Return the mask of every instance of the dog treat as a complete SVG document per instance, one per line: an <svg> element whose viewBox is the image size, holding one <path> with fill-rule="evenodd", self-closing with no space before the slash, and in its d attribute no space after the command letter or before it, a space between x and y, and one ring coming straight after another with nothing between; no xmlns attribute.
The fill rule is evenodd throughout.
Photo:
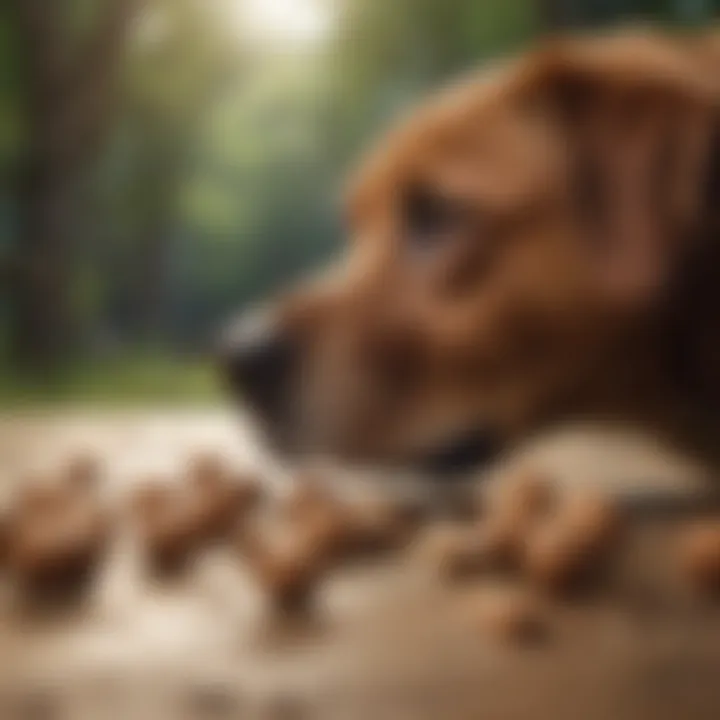
<svg viewBox="0 0 720 720"><path fill-rule="evenodd" d="M678 557L682 573L692 587L703 592L719 594L720 590L720 519L714 519L695 522L683 530L678 542Z"/></svg>
<svg viewBox="0 0 720 720"><path fill-rule="evenodd" d="M516 568L522 546L521 528L513 526L507 522L490 519L478 525L456 527L454 532L447 533L443 546L439 547L437 555L437 563L441 577L446 580L460 580L475 577L481 574L506 571Z"/></svg>
<svg viewBox="0 0 720 720"><path fill-rule="evenodd" d="M302 522L315 513L337 510L341 505L340 500L326 488L315 475L305 474L297 476L289 493L281 502L281 513L288 522Z"/></svg>
<svg viewBox="0 0 720 720"><path fill-rule="evenodd" d="M93 521L85 522L79 517L71 522L32 526L26 525L16 531L8 550L8 566L12 577L23 594L38 597L42 595L74 594L90 580L104 549L104 538L97 534Z"/></svg>
<svg viewBox="0 0 720 720"><path fill-rule="evenodd" d="M397 549L409 536L408 524L403 516L393 508L383 503L367 500L362 502L348 503L337 501L330 503L319 503L312 509L308 508L295 523L291 523L303 536L313 555L319 558L329 566L335 566L343 562L364 559Z"/></svg>
<svg viewBox="0 0 720 720"><path fill-rule="evenodd" d="M160 481L151 481L136 489L131 498L131 505L138 534L149 565L153 574L163 576L175 574L185 569L202 545L196 512L191 494L183 487L176 487Z"/></svg>
<svg viewBox="0 0 720 720"><path fill-rule="evenodd" d="M512 571L517 570L521 563L522 554L524 549L529 528L525 520L519 516L508 515L490 519L483 524L482 532L485 549L493 569L498 570Z"/></svg>
<svg viewBox="0 0 720 720"><path fill-rule="evenodd" d="M532 533L527 543L524 558L524 568L531 580L550 594L561 594L588 589L595 585L602 575L608 558L618 536L621 520L614 506L604 499L588 495L578 495L567 502L558 514Z"/></svg>
<svg viewBox="0 0 720 720"><path fill-rule="evenodd" d="M337 561L369 556L399 548L410 538L417 521L413 509L378 496L368 497L350 502L342 500L332 494L311 477L298 483L284 502L281 513L285 521L303 528L308 537L313 537L319 551L328 558Z"/></svg>
<svg viewBox="0 0 720 720"><path fill-rule="evenodd" d="M493 513L505 517L512 518L512 522L525 523L531 523L547 515L552 511L557 499L555 489L549 479L540 473L530 471L526 471L506 481L507 485L498 496Z"/></svg>
<svg viewBox="0 0 720 720"><path fill-rule="evenodd" d="M256 570L275 608L284 613L295 613L307 611L319 573L311 555L299 551L274 554L266 557Z"/></svg>
<svg viewBox="0 0 720 720"><path fill-rule="evenodd" d="M155 576L169 576L184 571L195 557L199 548L193 533L195 527L189 527L186 523L186 514L168 509L143 529L142 536L143 543L151 571Z"/></svg>
<svg viewBox="0 0 720 720"><path fill-rule="evenodd" d="M466 611L474 623L476 623L485 634L501 642L517 644L530 644L543 640L547 634L547 624L539 602L528 593L518 588L483 588L463 601L467 602Z"/></svg>
<svg viewBox="0 0 720 720"><path fill-rule="evenodd" d="M244 515L255 508L261 501L263 497L262 484L259 478L249 473L243 473L230 480L226 496L228 505L230 506L235 517Z"/></svg>
<svg viewBox="0 0 720 720"><path fill-rule="evenodd" d="M284 614L297 614L311 611L314 591L328 568L326 554L320 550L317 536L310 532L303 532L296 529L283 535L280 539L262 533L256 528L242 528L238 538L238 547L241 557L247 564L267 598L274 611Z"/></svg>
<svg viewBox="0 0 720 720"><path fill-rule="evenodd" d="M350 504L345 513L345 520L349 528L349 552L361 555L369 555L398 549L408 543L418 525L418 518L413 508L379 497L374 497Z"/></svg>
<svg viewBox="0 0 720 720"><path fill-rule="evenodd" d="M249 475L234 477L213 472L202 472L191 475L193 503L193 508L198 536L207 540L217 540L227 538L236 523L244 517L260 500L260 485L256 478Z"/></svg>
<svg viewBox="0 0 720 720"><path fill-rule="evenodd" d="M10 508L12 517L18 517L23 514L36 513L46 513L51 514L55 509L59 509L73 492L73 488L62 482L56 477L43 474L31 474L22 478L15 488L11 497Z"/></svg>
<svg viewBox="0 0 720 720"><path fill-rule="evenodd" d="M502 640L518 643L530 643L542 640L546 633L546 628L543 620L530 603L512 603L500 606L486 618L488 631Z"/></svg>
<svg viewBox="0 0 720 720"><path fill-rule="evenodd" d="M327 507L323 508L319 507L300 521L289 526L303 536L309 553L328 566L335 566L346 560L357 547L357 535L353 524L354 519L344 506L339 505L335 508Z"/></svg>
<svg viewBox="0 0 720 720"><path fill-rule="evenodd" d="M561 514L568 526L576 530L584 545L589 549L599 549L606 548L617 539L622 530L623 520L619 507L607 498L589 493L578 493L568 497L561 510Z"/></svg>
<svg viewBox="0 0 720 720"><path fill-rule="evenodd" d="M587 560L583 548L582 539L566 528L549 525L536 531L528 542L524 559L524 568L530 580L539 587L553 595L564 594L575 586L587 571Z"/></svg>
<svg viewBox="0 0 720 720"><path fill-rule="evenodd" d="M7 544L7 564L10 575L22 595L27 599L78 598L88 586L104 555L111 532L111 520L103 505L75 488L59 483L23 487L9 514Z"/></svg>

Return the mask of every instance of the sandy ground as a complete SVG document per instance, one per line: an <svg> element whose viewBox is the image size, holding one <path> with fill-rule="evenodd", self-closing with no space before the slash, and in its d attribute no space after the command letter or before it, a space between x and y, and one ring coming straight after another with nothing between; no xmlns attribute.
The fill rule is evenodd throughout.
<svg viewBox="0 0 720 720"><path fill-rule="evenodd" d="M720 718L720 610L699 606L672 582L669 552L674 520L649 519L639 523L627 581L617 593L582 606L548 607L549 637L540 647L518 647L498 641L480 628L473 598L493 587L446 588L418 553L338 573L320 591L317 616L310 622L279 622L268 614L262 595L237 560L224 550L206 555L183 581L160 587L148 582L130 538L120 538L87 609L43 620L25 618L12 604L11 588L6 588L0 617L0 718L152 718L282 718L428 720L543 718L578 720L693 720ZM215 447L238 464L261 468L280 492L287 477L260 454L249 430L226 412L148 412L17 414L0 418L0 471L4 492L31 472L52 464L69 449L91 445L108 458L108 492L120 501L130 484L152 472L174 472L193 448ZM702 487L707 473L701 464L670 453L652 440L627 431L611 432L578 428L540 441L510 461L547 468L564 483L595 483L621 493L662 490L684 496Z"/></svg>

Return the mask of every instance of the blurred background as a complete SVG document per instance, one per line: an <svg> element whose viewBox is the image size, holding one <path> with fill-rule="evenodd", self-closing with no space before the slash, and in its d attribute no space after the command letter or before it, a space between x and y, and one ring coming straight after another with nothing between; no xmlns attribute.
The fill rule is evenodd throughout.
<svg viewBox="0 0 720 720"><path fill-rule="evenodd" d="M343 249L341 211L343 182L369 143L399 114L456 76L560 31L642 22L684 30L709 26L720 13L720 0L0 0L0 718L114 717L193 718L458 718L497 717L718 719L720 615L667 612L643 568L657 562L663 575L673 545L663 545L653 525L638 543L638 589L612 613L601 602L584 613L552 616L548 651L527 655L489 654L478 636L514 633L513 595L490 597L489 630L481 596L438 583L437 556L403 559L311 579L320 586L317 627L266 628L256 614L258 597L282 593L282 580L316 572L318 553L293 556L273 590L273 568L284 568L282 549L265 573L250 566L234 538L207 553L180 582L155 583L141 563L154 544L198 557L207 543L187 544L187 520L203 502L186 467L196 451L214 451L235 469L258 469L269 496L279 499L282 474L255 451L255 435L222 408L209 351L219 326L238 309L277 291ZM696 488L705 468L661 454L655 439L640 446L624 433L587 443L581 431L531 457L550 478L620 488ZM25 576L75 559L89 553L90 604L57 623L32 623L12 604ZM60 460L80 449L99 461L100 493L51 495L50 514L33 515L18 500L69 473ZM133 491L158 480L180 488L145 525L131 514ZM330 704L325 716L297 710L293 699ZM152 712L167 696L185 702L184 713ZM59 699L85 713L55 710ZM416 500L417 487L393 486ZM283 517L281 502L267 506Z"/></svg>
<svg viewBox="0 0 720 720"><path fill-rule="evenodd" d="M396 114L454 76L493 57L524 48L537 37L569 28L594 28L633 20L682 27L709 25L720 4L715 0L100 0L8 0L0 5L0 402L6 406L55 400L212 400L218 392L205 354L220 323L243 305L273 292L336 252L343 242L339 211L342 182L364 147Z"/></svg>

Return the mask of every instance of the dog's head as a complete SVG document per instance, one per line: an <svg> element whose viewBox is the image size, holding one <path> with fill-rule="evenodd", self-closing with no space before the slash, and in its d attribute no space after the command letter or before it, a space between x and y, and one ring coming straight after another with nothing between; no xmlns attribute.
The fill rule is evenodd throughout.
<svg viewBox="0 0 720 720"><path fill-rule="evenodd" d="M406 461L422 457L454 458L451 448L490 457L509 442L558 414L607 399L610 388L628 388L649 378L654 315L672 283L676 270L698 236L707 196L709 149L714 136L716 94L698 60L688 49L651 36L563 41L452 89L404 122L375 152L359 173L348 203L349 248L342 264L228 331L226 357L232 376L276 443L287 450L329 453L370 461Z"/></svg>

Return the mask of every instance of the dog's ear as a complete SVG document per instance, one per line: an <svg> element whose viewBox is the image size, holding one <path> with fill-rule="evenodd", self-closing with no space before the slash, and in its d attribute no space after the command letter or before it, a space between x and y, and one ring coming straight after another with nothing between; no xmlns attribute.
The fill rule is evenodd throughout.
<svg viewBox="0 0 720 720"><path fill-rule="evenodd" d="M619 37L596 41L577 40L557 44L536 55L529 69L527 86L560 126L562 140L567 151L569 188L603 291L616 302L636 304L651 302L669 283L674 268L711 219L706 215L718 202L718 142L717 81L701 71L688 49L655 37Z"/></svg>

